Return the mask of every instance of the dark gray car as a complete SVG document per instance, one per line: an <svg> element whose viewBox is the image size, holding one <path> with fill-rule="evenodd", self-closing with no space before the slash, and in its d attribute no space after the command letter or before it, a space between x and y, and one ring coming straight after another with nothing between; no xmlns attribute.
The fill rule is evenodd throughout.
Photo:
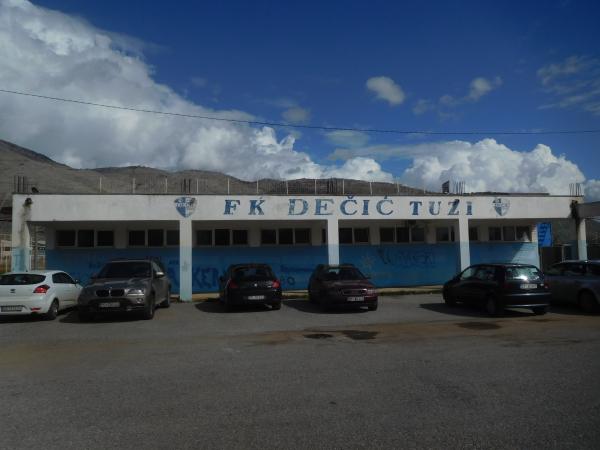
<svg viewBox="0 0 600 450"><path fill-rule="evenodd" d="M149 260L115 260L107 263L93 279L81 292L78 299L78 312L81 320L90 320L95 313L117 312L138 312L145 319L152 319L157 305L169 308L171 283L163 268L157 262Z"/></svg>
<svg viewBox="0 0 600 450"><path fill-rule="evenodd" d="M545 276L546 282L549 286L551 294L551 300L554 302L568 302L578 304L585 312L598 312L600 300L600 260L580 260L576 261L564 261L554 265L546 271Z"/></svg>

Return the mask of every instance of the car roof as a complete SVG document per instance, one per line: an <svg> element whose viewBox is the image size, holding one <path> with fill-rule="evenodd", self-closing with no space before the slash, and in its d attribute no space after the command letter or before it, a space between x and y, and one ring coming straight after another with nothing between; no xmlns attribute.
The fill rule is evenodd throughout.
<svg viewBox="0 0 600 450"><path fill-rule="evenodd" d="M136 258L132 259L124 258L116 258L108 261L109 263L118 262L158 262L153 259L149 258Z"/></svg>
<svg viewBox="0 0 600 450"><path fill-rule="evenodd" d="M600 260L564 260L554 264L571 263L576 263L595 264L600 264Z"/></svg>
<svg viewBox="0 0 600 450"><path fill-rule="evenodd" d="M357 267L353 264L347 263L343 263L341 264L321 264L318 266L320 269L335 268L346 268L351 267L355 268Z"/></svg>
<svg viewBox="0 0 600 450"><path fill-rule="evenodd" d="M230 265L228 269L242 268L245 267L270 267L270 265L265 263L247 263L245 264L236 264Z"/></svg>
<svg viewBox="0 0 600 450"><path fill-rule="evenodd" d="M470 266L471 267L487 266L504 267L537 267L533 264L521 263L478 263Z"/></svg>
<svg viewBox="0 0 600 450"><path fill-rule="evenodd" d="M0 275L0 276L5 275L19 275L24 274L43 275L48 276L57 273L67 273L67 272L59 270L33 270L29 271L13 271L1 274Z"/></svg>

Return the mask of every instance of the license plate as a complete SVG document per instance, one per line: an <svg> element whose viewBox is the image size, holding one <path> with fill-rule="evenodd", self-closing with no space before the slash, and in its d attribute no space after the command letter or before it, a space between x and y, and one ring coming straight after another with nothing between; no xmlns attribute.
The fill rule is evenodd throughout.
<svg viewBox="0 0 600 450"><path fill-rule="evenodd" d="M99 304L99 307L104 308L112 308L119 307L121 303L117 302L104 302Z"/></svg>
<svg viewBox="0 0 600 450"><path fill-rule="evenodd" d="M264 300L265 298L265 296L263 295L252 295L247 297L248 300Z"/></svg>
<svg viewBox="0 0 600 450"><path fill-rule="evenodd" d="M521 289L535 289L537 288L537 284L521 284Z"/></svg>
<svg viewBox="0 0 600 450"><path fill-rule="evenodd" d="M18 312L22 311L22 306L2 306L1 309L2 312Z"/></svg>
<svg viewBox="0 0 600 450"><path fill-rule="evenodd" d="M356 297L349 297L348 296L347 301L352 302L360 302L364 301L364 297L360 297L354 296Z"/></svg>

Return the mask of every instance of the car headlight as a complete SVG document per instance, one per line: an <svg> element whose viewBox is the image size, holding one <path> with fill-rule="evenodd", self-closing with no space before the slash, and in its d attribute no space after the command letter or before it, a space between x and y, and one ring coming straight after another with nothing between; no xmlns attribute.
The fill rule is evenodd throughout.
<svg viewBox="0 0 600 450"><path fill-rule="evenodd" d="M126 295L131 296L143 296L145 293L145 289L141 288L131 288L126 291Z"/></svg>

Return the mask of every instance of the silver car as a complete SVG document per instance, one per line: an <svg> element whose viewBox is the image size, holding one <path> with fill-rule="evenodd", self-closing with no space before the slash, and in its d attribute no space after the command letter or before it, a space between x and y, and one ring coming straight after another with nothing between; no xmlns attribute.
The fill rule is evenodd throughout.
<svg viewBox="0 0 600 450"><path fill-rule="evenodd" d="M115 260L107 263L85 288L81 292L78 298L78 312L81 321L89 320L95 313L118 312L139 312L144 319L153 319L155 309L159 304L164 307L170 307L170 296L171 282L163 269L157 262L149 260Z"/></svg>
<svg viewBox="0 0 600 450"><path fill-rule="evenodd" d="M578 304L585 312L598 312L600 299L600 260L574 260L572 261L565 261L556 264L546 271L545 276L546 283L550 289L552 302L568 302Z"/></svg>

